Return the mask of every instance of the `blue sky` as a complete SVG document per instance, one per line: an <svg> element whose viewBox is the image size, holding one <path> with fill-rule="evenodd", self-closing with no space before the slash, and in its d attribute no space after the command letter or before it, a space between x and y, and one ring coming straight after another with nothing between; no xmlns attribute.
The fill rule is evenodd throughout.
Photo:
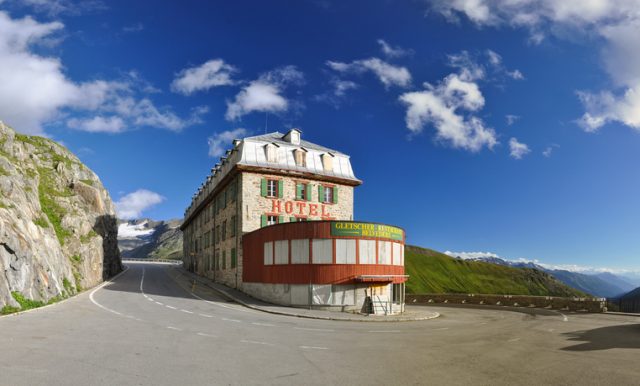
<svg viewBox="0 0 640 386"><path fill-rule="evenodd" d="M0 106L0 119L26 133L46 135L64 143L101 177L123 214L161 219L181 217L192 195L216 160L220 146L226 148L234 136L301 127L305 139L350 153L356 175L365 182L356 191L355 213L358 219L398 224L407 230L409 243L441 250L492 252L511 259L524 258L560 265L639 269L640 243L640 53L636 37L640 31L639 1L574 1L528 0L509 2L488 0L339 2L325 1L275 2L125 1L0 0Z"/></svg>

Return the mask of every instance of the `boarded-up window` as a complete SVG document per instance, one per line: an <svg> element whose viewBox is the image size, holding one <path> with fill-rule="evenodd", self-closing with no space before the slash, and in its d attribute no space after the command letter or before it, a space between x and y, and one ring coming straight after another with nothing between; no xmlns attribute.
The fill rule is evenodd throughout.
<svg viewBox="0 0 640 386"><path fill-rule="evenodd" d="M289 245L288 240L279 240L275 242L275 255L274 264L288 264L289 249Z"/></svg>
<svg viewBox="0 0 640 386"><path fill-rule="evenodd" d="M375 240L359 240L359 260L360 264L376 264L376 244Z"/></svg>
<svg viewBox="0 0 640 386"><path fill-rule="evenodd" d="M292 264L309 264L309 239L297 239L295 240L291 240L291 252Z"/></svg>
<svg viewBox="0 0 640 386"><path fill-rule="evenodd" d="M323 170L333 172L333 158L334 158L331 154L327 153L325 153L321 155L321 157L323 166Z"/></svg>
<svg viewBox="0 0 640 386"><path fill-rule="evenodd" d="M265 242L264 245L264 254L263 252L264 260L264 265L272 265L273 263L273 243L271 242Z"/></svg>
<svg viewBox="0 0 640 386"><path fill-rule="evenodd" d="M294 149L294 154L295 164L298 166L302 167L306 167L306 153L304 150L300 149L296 149L295 151Z"/></svg>
<svg viewBox="0 0 640 386"><path fill-rule="evenodd" d="M332 264L333 260L333 256L332 239L313 239L312 246L312 256L313 264Z"/></svg>
<svg viewBox="0 0 640 386"><path fill-rule="evenodd" d="M398 243L393 243L393 264L396 265L400 265L400 266L404 265L404 249L402 244Z"/></svg>
<svg viewBox="0 0 640 386"><path fill-rule="evenodd" d="M275 145L271 144L267 144L265 147L265 154L267 162L274 163L278 162L277 161L277 148Z"/></svg>
<svg viewBox="0 0 640 386"><path fill-rule="evenodd" d="M332 286L331 284L312 284L312 298L313 304L317 304L326 305L331 304Z"/></svg>
<svg viewBox="0 0 640 386"><path fill-rule="evenodd" d="M387 241L379 241L378 244L378 263L384 265L390 265L391 263L391 242Z"/></svg>
<svg viewBox="0 0 640 386"><path fill-rule="evenodd" d="M336 239L336 264L356 264L356 241L348 239Z"/></svg>

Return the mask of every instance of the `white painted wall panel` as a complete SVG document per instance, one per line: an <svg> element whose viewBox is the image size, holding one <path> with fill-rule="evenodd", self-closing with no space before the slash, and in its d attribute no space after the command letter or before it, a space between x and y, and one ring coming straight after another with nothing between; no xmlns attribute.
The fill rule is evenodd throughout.
<svg viewBox="0 0 640 386"><path fill-rule="evenodd" d="M356 264L356 240L346 239L336 239L336 264Z"/></svg>
<svg viewBox="0 0 640 386"><path fill-rule="evenodd" d="M376 245L375 240L359 240L359 258L360 264L376 264Z"/></svg>
<svg viewBox="0 0 640 386"><path fill-rule="evenodd" d="M378 264L385 265L390 265L391 263L391 242L387 241L378 241Z"/></svg>
<svg viewBox="0 0 640 386"><path fill-rule="evenodd" d="M313 264L332 264L333 256L332 239L313 239L312 244L312 256Z"/></svg>

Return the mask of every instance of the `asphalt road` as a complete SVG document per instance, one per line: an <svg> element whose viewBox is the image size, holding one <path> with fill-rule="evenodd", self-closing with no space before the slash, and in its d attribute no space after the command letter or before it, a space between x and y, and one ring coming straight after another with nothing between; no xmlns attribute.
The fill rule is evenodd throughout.
<svg viewBox="0 0 640 386"><path fill-rule="evenodd" d="M410 384L431 385L600 384L623 385L640 384L640 318L622 316L574 314L563 315L557 312L524 310L528 313L472 308L431 307L442 314L441 318L419 322L379 323L343 322L295 318L254 311L226 301L205 288L196 287L194 295L188 282L175 278L169 266L149 263L129 263L129 270L103 288L87 292L60 304L20 315L0 318L0 385L120 385L315 384Z"/></svg>

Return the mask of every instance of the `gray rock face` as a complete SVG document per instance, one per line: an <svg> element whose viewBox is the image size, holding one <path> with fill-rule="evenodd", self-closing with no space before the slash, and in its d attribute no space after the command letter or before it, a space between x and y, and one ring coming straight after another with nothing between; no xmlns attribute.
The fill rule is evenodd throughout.
<svg viewBox="0 0 640 386"><path fill-rule="evenodd" d="M0 309L6 305L19 308L11 293L18 292L28 299L46 302L53 298L72 294L84 288L92 287L121 270L121 262L117 242L117 222L114 205L98 177L75 156L62 146L46 138L16 134L14 130L0 122Z"/></svg>

